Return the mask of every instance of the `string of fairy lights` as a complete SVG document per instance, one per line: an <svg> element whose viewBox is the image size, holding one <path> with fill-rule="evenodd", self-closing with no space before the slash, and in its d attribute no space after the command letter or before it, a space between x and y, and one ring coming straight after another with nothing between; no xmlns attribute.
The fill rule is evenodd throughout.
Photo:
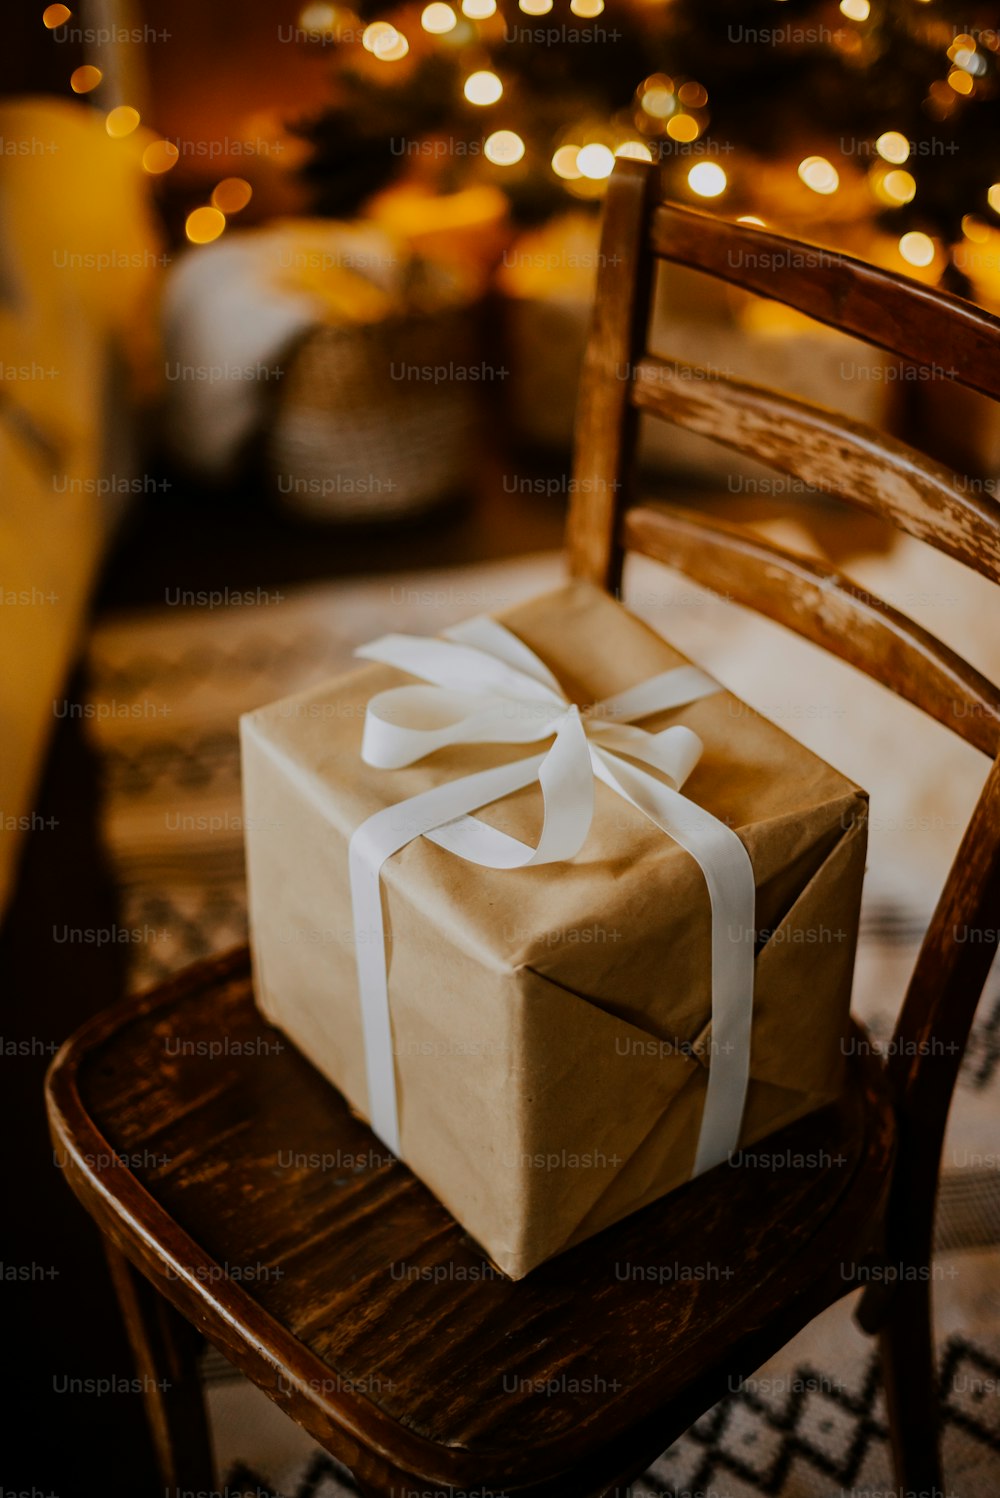
<svg viewBox="0 0 1000 1498"><path fill-rule="evenodd" d="M551 152L547 168L573 198L599 198L619 156L654 161L661 143L689 145L703 136L709 122L707 89L694 79L676 82L664 73L654 73L638 84L629 118L592 127L575 140L560 139ZM357 42L376 62L390 66L406 58L412 45L400 25L380 19L363 26L352 10L312 0L298 14L301 31L349 46ZM487 31L501 23L496 0L461 0L458 10L446 0L429 0L418 17L423 39L465 49L480 63ZM459 83L465 100L487 120L482 156L500 175L524 160L528 145L519 131L507 127L488 130L489 113L505 99L505 78L491 67L473 66ZM866 178L875 205L886 210L913 202L920 192L911 142L897 129L879 134ZM944 76L930 85L929 102L937 116L945 119L953 105L973 94L986 66L981 47L1000 48L996 32L980 38L964 33L955 35L946 50ZM190 211L184 231L192 243L208 243L224 232L228 218L244 209L252 197L252 187L244 178L228 177L216 184L208 202ZM700 159L685 170L685 186L696 199L719 202L731 190L731 173L717 161ZM836 165L821 155L808 155L797 164L797 178L811 193L830 198L842 187ZM897 248L903 263L916 269L929 267L942 256L940 243L920 229L901 234ZM180 154L176 143L157 137L144 146L142 166L150 175L161 175L176 166ZM122 103L107 111L104 124L113 139L129 136L141 125L139 110ZM89 94L100 86L103 74L97 66L85 64L76 68L69 81L73 93ZM581 22L592 22L605 11L605 0L569 0L570 13ZM981 242L996 228L974 213L962 217L963 236L971 242ZM871 16L871 0L840 0L839 9L846 20L860 26ZM43 24L52 31L66 25L73 14L65 4L50 4L42 13ZM552 13L556 0L517 0L519 12L533 19ZM988 209L1000 219L1000 184L997 180L987 190ZM765 227L765 221L753 214L740 214L739 222Z"/></svg>
<svg viewBox="0 0 1000 1498"><path fill-rule="evenodd" d="M253 189L249 182L239 177L225 177L212 190L209 202L191 209L185 220L185 235L193 244L206 244L216 239L224 232L229 217L242 211L251 201ZM143 149L141 160L143 169L151 176L159 176L171 170L180 158L179 146L166 138L153 138ZM142 123L139 110L130 104L119 104L105 112L105 127L110 138L121 139L134 135ZM92 64L83 64L74 69L69 78L70 89L77 95L87 95L100 87L104 80L103 70ZM74 13L64 4L50 4L42 11L42 23L48 30L55 31L69 23Z"/></svg>

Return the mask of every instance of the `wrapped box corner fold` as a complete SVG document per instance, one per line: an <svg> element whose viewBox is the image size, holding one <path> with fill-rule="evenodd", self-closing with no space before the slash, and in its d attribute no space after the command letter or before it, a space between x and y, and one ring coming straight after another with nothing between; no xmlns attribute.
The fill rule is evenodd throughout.
<svg viewBox="0 0 1000 1498"><path fill-rule="evenodd" d="M381 901L401 1152L407 1163L508 1276L515 1278L687 1181L692 1176L711 1063L711 911L704 875L693 857L605 784L596 784L590 833L574 859L535 868L482 868L418 835L381 868ZM250 909L256 992L261 1009L366 1118L370 1116L356 946L373 936L354 921L348 863L351 836L372 814L460 777L525 758L525 744L479 743L445 747L414 764L386 771L363 762L361 751L367 707L377 694L413 680L394 666L375 663L245 716L241 724ZM756 956L749 1084L739 1144L744 1148L836 1097L840 1089L866 845L866 793L724 690L643 721L654 732L679 722L698 734L704 749L683 793L734 831L750 856L756 890ZM608 595L578 581L501 614L500 621L546 664L568 699L584 708L688 662ZM539 787L527 785L475 812L481 821L529 844L538 842Z"/></svg>

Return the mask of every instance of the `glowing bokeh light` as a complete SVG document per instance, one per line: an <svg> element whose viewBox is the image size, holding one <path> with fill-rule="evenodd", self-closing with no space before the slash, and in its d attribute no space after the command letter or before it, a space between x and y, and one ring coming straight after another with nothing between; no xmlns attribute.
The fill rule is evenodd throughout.
<svg viewBox="0 0 1000 1498"><path fill-rule="evenodd" d="M599 143L592 143L584 146L579 152L576 159L576 167L581 175L591 180L597 181L610 176L614 166L614 155L608 147Z"/></svg>
<svg viewBox="0 0 1000 1498"><path fill-rule="evenodd" d="M904 135L897 131L888 131L880 135L875 143L878 154L886 161L894 165L902 165L908 158L910 151L910 143Z"/></svg>
<svg viewBox="0 0 1000 1498"><path fill-rule="evenodd" d="M100 69L92 65L82 65L74 70L70 78L70 85L73 92L80 94L90 92L102 82L103 75Z"/></svg>
<svg viewBox="0 0 1000 1498"><path fill-rule="evenodd" d="M142 160L143 170L152 175L158 175L170 170L176 164L179 157L178 147L172 142L165 140L156 140L147 145L143 153Z"/></svg>
<svg viewBox="0 0 1000 1498"><path fill-rule="evenodd" d="M818 194L827 195L834 193L839 185L839 176L832 163L820 156L806 157L798 166L798 175L805 185Z"/></svg>
<svg viewBox="0 0 1000 1498"><path fill-rule="evenodd" d="M215 207L201 206L188 214L185 224L185 233L190 242L196 244L207 244L218 238L223 232L226 226L225 215Z"/></svg>
<svg viewBox="0 0 1000 1498"><path fill-rule="evenodd" d="M108 134L114 138L123 138L134 132L140 123L140 114L133 106L120 105L110 111L106 116L105 125Z"/></svg>
<svg viewBox="0 0 1000 1498"><path fill-rule="evenodd" d="M903 235L899 241L899 251L905 261L916 267L925 267L931 264L935 256L935 248L934 241L925 233L918 231L912 231Z"/></svg>
<svg viewBox="0 0 1000 1498"><path fill-rule="evenodd" d="M521 160L525 152L524 142L516 132L509 130L501 130L489 135L484 144L484 154L489 161L497 165L510 166Z"/></svg>
<svg viewBox="0 0 1000 1498"><path fill-rule="evenodd" d="M441 0L434 0L434 2L426 6L421 15L421 24L423 29L432 35L441 35L450 32L457 24L457 16L452 7Z"/></svg>
<svg viewBox="0 0 1000 1498"><path fill-rule="evenodd" d="M616 157L641 160L651 162L653 157L649 147L645 143L634 140L629 140L618 146L614 153Z"/></svg>
<svg viewBox="0 0 1000 1498"><path fill-rule="evenodd" d="M715 198L722 194L727 185L727 176L722 167L712 162L700 162L690 168L687 178L689 188L699 196L706 198Z"/></svg>
<svg viewBox="0 0 1000 1498"><path fill-rule="evenodd" d="M472 73L465 83L463 92L466 99L471 103L478 106L488 106L497 102L503 94L503 85L499 77L490 71L483 70Z"/></svg>
<svg viewBox="0 0 1000 1498"><path fill-rule="evenodd" d="M230 177L219 182L213 191L211 198L212 205L225 214L231 214L241 211L250 202L252 195L252 185L244 179L236 177Z"/></svg>
<svg viewBox="0 0 1000 1498"><path fill-rule="evenodd" d="M553 155L551 163L553 171L561 178L568 181L579 179L582 175L577 165L577 159L580 148L574 144L567 144L558 148Z"/></svg>

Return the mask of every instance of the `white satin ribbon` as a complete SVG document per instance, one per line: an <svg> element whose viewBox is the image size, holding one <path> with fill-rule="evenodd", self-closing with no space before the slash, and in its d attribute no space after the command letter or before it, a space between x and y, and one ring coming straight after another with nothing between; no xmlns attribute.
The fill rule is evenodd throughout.
<svg viewBox="0 0 1000 1498"><path fill-rule="evenodd" d="M582 711L566 699L553 674L524 643L486 615L448 630L446 640L391 634L359 649L357 655L395 667L431 685L404 685L376 694L367 707L362 747L364 762L387 770L412 764L441 748L480 743L529 744L555 738L546 752L444 783L376 813L358 827L350 841L349 860L371 1128L394 1153L401 1154L379 872L385 860L419 835L478 865L495 869L527 868L573 858L584 845L593 817L595 776L691 853L704 873L712 908L711 993L712 1042L708 1084L693 1175L724 1161L738 1146L749 1073L754 973L755 884L750 858L736 832L679 792L703 751L699 736L681 724L651 734L631 722L720 691L718 684L692 665L672 669ZM534 848L469 814L535 781L542 787L543 823Z"/></svg>

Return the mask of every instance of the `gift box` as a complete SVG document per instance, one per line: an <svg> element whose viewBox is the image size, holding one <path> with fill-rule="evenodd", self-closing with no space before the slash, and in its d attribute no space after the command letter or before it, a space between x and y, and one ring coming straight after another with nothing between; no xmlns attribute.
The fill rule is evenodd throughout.
<svg viewBox="0 0 1000 1498"><path fill-rule="evenodd" d="M241 728L252 947L258 1004L430 1188L506 1274L515 1278L706 1170L739 1168L742 1149L837 1096L841 1081L867 833L866 793L704 675L604 592L577 582L497 616L471 621L439 642L394 635L367 648L368 662L344 677L244 716Z"/></svg>

